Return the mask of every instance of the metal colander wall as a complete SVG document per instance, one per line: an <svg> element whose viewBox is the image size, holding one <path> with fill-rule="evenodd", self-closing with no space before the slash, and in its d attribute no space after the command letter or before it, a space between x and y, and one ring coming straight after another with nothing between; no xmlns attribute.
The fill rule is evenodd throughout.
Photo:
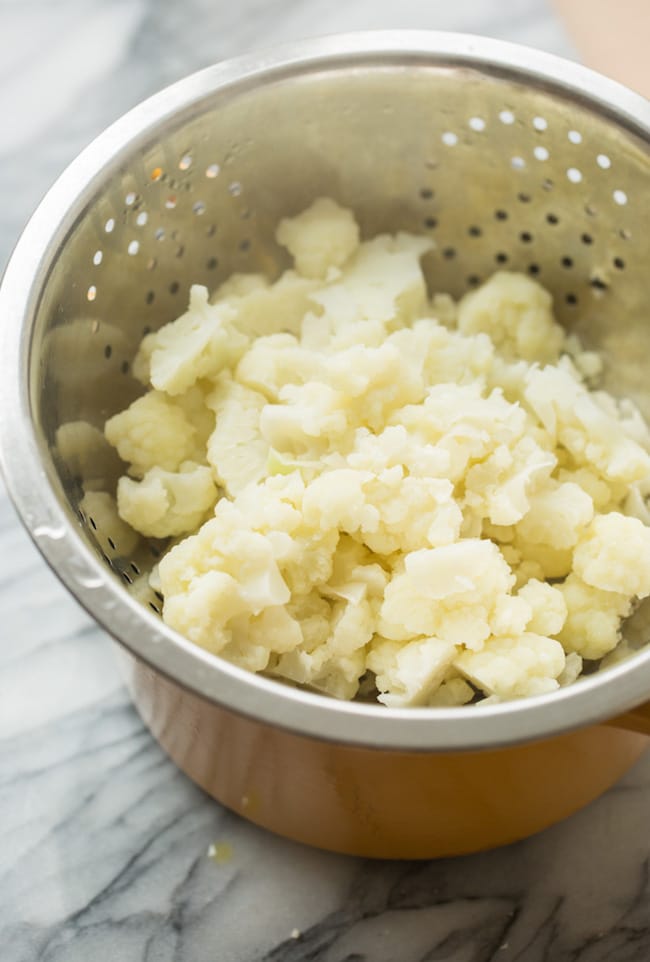
<svg viewBox="0 0 650 962"><path fill-rule="evenodd" d="M366 58L364 63L307 64L290 76L280 73L260 86L246 82L201 98L179 118L159 124L113 161L62 242L41 298L32 346L32 395L45 445L53 452L53 477L89 541L121 579L138 586L165 544L115 537L82 505L88 492L112 494L123 467L100 436L104 421L143 391L129 368L141 337L184 311L192 282L214 288L234 270L278 273L286 261L272 238L277 221L325 194L354 209L365 235L401 229L429 234L437 245L424 261L431 289L458 296L499 269L523 271L539 279L554 294L557 317L607 358L606 385L615 394L631 394L650 415L644 365L637 363L650 349L646 306L650 298L650 273L647 268L643 196L649 173L648 146L629 129L581 96L541 82L538 86L486 65L485 70L424 60L401 63ZM147 588L139 596L157 610L161 601Z"/></svg>

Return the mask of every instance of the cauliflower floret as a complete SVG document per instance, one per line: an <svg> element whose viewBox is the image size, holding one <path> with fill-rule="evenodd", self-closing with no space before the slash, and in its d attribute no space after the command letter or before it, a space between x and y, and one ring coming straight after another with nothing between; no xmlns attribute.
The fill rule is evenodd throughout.
<svg viewBox="0 0 650 962"><path fill-rule="evenodd" d="M175 594L170 590L165 568L174 566L173 548L161 561L161 583L164 596L163 616L166 623L193 642L216 654L232 640L232 634L224 627L232 618L246 612L247 606L241 597L236 579L227 573L216 569L207 571L193 582L191 590L180 594Z"/></svg>
<svg viewBox="0 0 650 962"><path fill-rule="evenodd" d="M554 320L552 312L552 299L549 293L539 284L522 274L497 272L489 281L476 290L464 295L458 306L458 329L463 334L487 333L498 350L502 351L507 358L544 362L552 362L556 360L563 345L564 333Z"/></svg>
<svg viewBox="0 0 650 962"><path fill-rule="evenodd" d="M447 544L457 539L462 519L460 509L451 496L453 491L450 482L440 479L404 477L400 466L384 470L377 476L372 473L346 468L326 472L308 485L303 502L303 511L307 523L325 530L335 528L358 538L372 550L381 555L389 555L396 551L410 551L427 542L432 545Z"/></svg>
<svg viewBox="0 0 650 962"><path fill-rule="evenodd" d="M117 501L120 517L136 530L149 537L161 538L174 537L193 532L203 520L217 498L217 492L210 468L187 461L183 463L177 472L170 472L158 467L152 467L140 481L123 476L118 482Z"/></svg>
<svg viewBox="0 0 650 962"><path fill-rule="evenodd" d="M377 434L373 434L366 428L357 428L350 452L343 457L337 454L332 455L325 459L327 467L335 468L345 466L379 475L384 470L398 466L404 467L404 472L415 478L445 478L449 468L450 460L448 453L428 443L420 443L406 431L403 425L394 425L386 428Z"/></svg>
<svg viewBox="0 0 650 962"><path fill-rule="evenodd" d="M530 495L542 482L547 480L557 461L555 456L538 445L533 438L523 437L511 447L502 444L485 460L469 468L465 477L465 494L464 503L481 518L487 517L493 525L508 527L521 520L530 510Z"/></svg>
<svg viewBox="0 0 650 962"><path fill-rule="evenodd" d="M282 576L294 597L308 594L314 586L327 583L332 575L334 553L338 545L339 533L337 529L318 530L306 524L302 510L302 502L305 486L298 472L288 475L272 476L256 487L251 485L242 490L233 503L221 500L215 511L232 526L246 527L264 534L272 548L274 557L281 566Z"/></svg>
<svg viewBox="0 0 650 962"><path fill-rule="evenodd" d="M601 590L583 582L577 574L570 574L562 584L557 585L557 590L562 593L567 607L567 618L558 638L566 652L576 652L584 658L592 660L601 658L615 648L620 639L621 620L631 612L631 601L628 595Z"/></svg>
<svg viewBox="0 0 650 962"><path fill-rule="evenodd" d="M207 381L193 386L185 393L175 397L174 401L183 411L195 430L195 442L194 449L191 459L202 464L207 463L207 444L215 426L215 414L207 405L207 399L212 389L212 383Z"/></svg>
<svg viewBox="0 0 650 962"><path fill-rule="evenodd" d="M557 689L558 679L565 667L565 655L559 641L530 632L526 632L515 637L497 637L490 639L480 651L464 651L455 658L454 667L482 690L504 699L540 694Z"/></svg>
<svg viewBox="0 0 650 962"><path fill-rule="evenodd" d="M210 297L210 301L213 305L223 301L229 301L243 298L252 293L268 289L270 285L268 280L264 274L234 272L224 281Z"/></svg>
<svg viewBox="0 0 650 962"><path fill-rule="evenodd" d="M426 702L426 707L438 708L457 707L462 706L472 701L476 694L475 689L471 686L462 678L458 675L452 675L444 680L436 691L431 694Z"/></svg>
<svg viewBox="0 0 650 962"><path fill-rule="evenodd" d="M279 244L287 248L294 259L297 272L307 278L325 278L330 268L341 268L359 246L359 228L351 212L327 198L319 198L311 206L295 217L281 221L276 232L276 238Z"/></svg>
<svg viewBox="0 0 650 962"><path fill-rule="evenodd" d="M593 503L591 497L579 486L571 482L559 484L549 480L543 488L530 497L530 508L517 526L517 538L533 545L541 544L560 550L572 548L593 517Z"/></svg>
<svg viewBox="0 0 650 962"><path fill-rule="evenodd" d="M515 579L496 545L486 540L468 539L446 546L415 551L405 557L403 570L398 570L387 586L380 614L379 632L390 640L407 641L418 635L434 636L455 644L462 644L471 648L479 648L491 633L490 620L498 597L509 592Z"/></svg>
<svg viewBox="0 0 650 962"><path fill-rule="evenodd" d="M271 285L266 284L262 285L252 282L245 284L241 281L233 287L228 288L223 284L211 301L216 305L223 305L234 312L232 323L237 330L248 337L259 337L281 332L288 332L295 335L300 333L304 316L308 312L320 313L318 306L310 299L310 295L318 288L316 283L289 270Z"/></svg>
<svg viewBox="0 0 650 962"><path fill-rule="evenodd" d="M297 648L279 659L276 670L282 676L301 684L305 684L338 698L349 699L355 696L359 688L359 682L366 669L366 658L365 647L372 637L374 630L374 618L370 604L363 601L358 604L339 603L334 605L330 634L326 642L310 652Z"/></svg>
<svg viewBox="0 0 650 962"><path fill-rule="evenodd" d="M139 538L133 528L121 518L114 498L107 491L86 491L79 503L79 509L89 521L92 535L106 555L113 556L116 552L119 556L126 557L132 554L138 544Z"/></svg>
<svg viewBox="0 0 650 962"><path fill-rule="evenodd" d="M169 471L176 471L181 463L192 458L196 447L196 430L181 407L161 392L151 391L134 401L125 411L115 415L106 422L105 435L110 444L116 448L122 460L131 463L130 473L141 477L154 466Z"/></svg>
<svg viewBox="0 0 650 962"><path fill-rule="evenodd" d="M209 305L207 288L195 284L190 291L190 301L188 310L184 315L144 338L134 362L133 369L137 377L145 382L149 379L154 387L171 395L182 394L201 378L214 376L225 367L234 365L248 344L248 339L231 325L235 312L227 305Z"/></svg>
<svg viewBox="0 0 650 962"><path fill-rule="evenodd" d="M375 560L375 555L364 546L344 535L339 539L333 561L332 574L328 583L320 589L325 596L344 600L352 604L357 604L366 599L372 603L373 610L377 609L383 597L384 590L389 578L387 571Z"/></svg>
<svg viewBox="0 0 650 962"><path fill-rule="evenodd" d="M528 582L519 589L518 597L524 600L531 609L531 616L526 626L529 631L539 635L554 636L560 632L567 618L567 606L561 591L549 584L532 577Z"/></svg>
<svg viewBox="0 0 650 962"><path fill-rule="evenodd" d="M420 257L434 246L430 239L399 232L396 236L382 235L364 243L344 269L339 279L312 295L312 299L323 308L324 316L318 320L320 328L334 335L354 324L368 320L382 323L387 326L402 326L426 311L426 288L420 264Z"/></svg>
<svg viewBox="0 0 650 962"><path fill-rule="evenodd" d="M272 657L274 661L277 654L291 651L301 643L302 635L299 623L290 614L284 605L266 607L260 614L236 616L229 624L231 639L219 653L224 658L248 670L259 671L269 668Z"/></svg>
<svg viewBox="0 0 650 962"><path fill-rule="evenodd" d="M367 658L367 667L375 673L379 700L389 707L403 707L425 704L433 692L437 690L458 652L455 645L437 638L421 638L404 645L377 636L371 643Z"/></svg>
<svg viewBox="0 0 650 962"><path fill-rule="evenodd" d="M585 583L601 590L642 598L650 595L650 529L637 519L613 512L595 518L574 552L574 571Z"/></svg>
<svg viewBox="0 0 650 962"><path fill-rule="evenodd" d="M415 322L412 329L416 334L423 329L428 335L426 350L423 354L424 369L428 383L432 385L442 383L466 384L486 378L494 362L494 346L487 334L481 333L471 336L465 336L438 325L433 325L429 319L423 319Z"/></svg>
<svg viewBox="0 0 650 962"><path fill-rule="evenodd" d="M583 658L575 652L569 652L566 656L565 667L557 679L560 687L565 687L574 683L582 673L583 667Z"/></svg>
<svg viewBox="0 0 650 962"><path fill-rule="evenodd" d="M222 375L207 398L207 403L216 416L216 424L209 438L207 448L207 460L214 469L216 479L230 496L237 495L248 483L255 483L265 478L270 448L268 442L261 436L260 419L267 402L262 395Z"/></svg>
<svg viewBox="0 0 650 962"><path fill-rule="evenodd" d="M576 465L594 468L607 481L627 484L644 479L650 474L650 455L632 438L626 435L626 423L621 419L617 408L607 411L572 373L560 367L548 367L541 369L532 367L528 375L524 394L526 403L542 424L554 442L563 445L572 457Z"/></svg>
<svg viewBox="0 0 650 962"><path fill-rule="evenodd" d="M288 385L280 390L280 404L266 404L260 416L260 430L265 441L276 450L315 457L331 448L341 445L343 438L349 431L348 412L345 407L341 393L323 383L313 381L303 385Z"/></svg>
<svg viewBox="0 0 650 962"><path fill-rule="evenodd" d="M235 379L246 386L261 393L270 401L279 401L281 389L289 384L304 384L314 379L322 380L326 361L323 356L300 345L295 336L287 333L277 333L256 339L241 359L236 369Z"/></svg>
<svg viewBox="0 0 650 962"><path fill-rule="evenodd" d="M423 403L409 405L395 412L389 419L389 425L402 425L416 441L435 445L437 450L445 452L449 460L446 476L454 482L461 480L465 475L471 463L481 461L502 444L508 446L515 444L524 435L527 420L525 412L518 406L506 401L499 390L495 390L487 397L483 397L481 384L475 382L468 385L442 384L431 387Z"/></svg>
<svg viewBox="0 0 650 962"><path fill-rule="evenodd" d="M624 496L627 489L626 486L619 486L605 481L589 468L585 467L578 468L560 468L557 472L557 478L560 483L571 482L580 486L592 499L595 511L601 512L612 504L616 505Z"/></svg>

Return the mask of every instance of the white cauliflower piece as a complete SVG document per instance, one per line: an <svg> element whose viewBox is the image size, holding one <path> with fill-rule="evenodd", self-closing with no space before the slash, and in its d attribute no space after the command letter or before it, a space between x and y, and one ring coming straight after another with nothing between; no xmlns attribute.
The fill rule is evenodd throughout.
<svg viewBox="0 0 650 962"><path fill-rule="evenodd" d="M206 381L195 385L183 394L174 397L174 401L184 412L188 420L195 429L195 444L191 459L202 464L207 463L207 444L215 426L215 414L207 405L207 399L213 387L211 382Z"/></svg>
<svg viewBox="0 0 650 962"><path fill-rule="evenodd" d="M531 610L531 616L526 625L528 631L539 635L554 636L560 632L567 618L567 606L561 591L549 584L532 577L518 592L518 597L524 600Z"/></svg>
<svg viewBox="0 0 650 962"><path fill-rule="evenodd" d="M246 386L261 393L270 401L279 401L281 389L290 384L304 384L313 380L323 380L326 359L317 352L304 348L292 334L284 333L276 333L268 336L258 338L240 360L235 373L235 379Z"/></svg>
<svg viewBox="0 0 650 962"><path fill-rule="evenodd" d="M375 321L388 326L401 326L426 312L426 288L420 264L420 257L434 246L430 239L399 232L396 236L382 235L364 243L343 270L340 278L324 287L311 298L323 308L324 316L319 321L319 326L335 334L358 322Z"/></svg>
<svg viewBox="0 0 650 962"><path fill-rule="evenodd" d="M565 687L574 683L582 673L583 667L583 658L575 652L569 652L566 656L565 667L557 679L560 687Z"/></svg>
<svg viewBox="0 0 650 962"><path fill-rule="evenodd" d="M216 416L216 424L209 438L207 446L207 460L214 469L216 480L230 496L235 496L248 484L258 482L266 476L270 448L268 442L261 436L260 419L267 402L262 395L222 375L217 381L214 388L207 398L207 403Z"/></svg>
<svg viewBox="0 0 650 962"><path fill-rule="evenodd" d="M530 495L542 482L547 480L557 461L554 455L538 445L533 438L523 437L510 447L504 444L500 445L483 461L470 467L465 476L465 491L464 504L482 518L488 518L491 524L508 527L521 520L531 510Z"/></svg>
<svg viewBox="0 0 650 962"><path fill-rule="evenodd" d="M112 556L116 554L123 557L128 557L135 549L139 541L138 534L120 517L115 500L107 491L85 491L79 503L79 509L88 520L92 535L106 555Z"/></svg>
<svg viewBox="0 0 650 962"><path fill-rule="evenodd" d="M399 335L426 333L427 337L422 350L422 358L427 382L431 385L444 383L465 384L488 377L494 363L495 352L494 346L487 334L481 333L471 336L459 334L433 322L429 319L421 319L416 321L411 329L406 329L391 336L396 339Z"/></svg>
<svg viewBox="0 0 650 962"><path fill-rule="evenodd" d="M389 578L387 571L375 560L376 556L363 545L346 536L339 539L333 561L332 573L329 582L320 589L324 595L356 604L367 599L377 608L383 597L384 590Z"/></svg>
<svg viewBox="0 0 650 962"><path fill-rule="evenodd" d="M359 228L351 212L327 198L318 198L311 206L295 217L282 220L277 228L276 237L279 244L287 248L294 259L297 272L307 278L325 278L330 268L341 268L359 246Z"/></svg>
<svg viewBox="0 0 650 962"><path fill-rule="evenodd" d="M405 707L425 704L429 698L439 687L458 652L457 646L437 638L420 638L404 645L377 636L371 644L367 657L367 667L375 673L379 700L389 707Z"/></svg>
<svg viewBox="0 0 650 962"><path fill-rule="evenodd" d="M187 313L144 338L134 362L134 373L142 380L150 380L153 387L172 395L178 395L186 391L201 378L213 377L224 368L234 365L248 345L248 339L231 325L235 312L227 305L209 305L207 288L195 284L190 291L190 301Z"/></svg>
<svg viewBox="0 0 650 962"><path fill-rule="evenodd" d="M450 460L448 453L427 442L421 443L406 431L403 425L395 425L386 428L377 434L372 433L366 428L358 428L355 433L354 441L351 450L343 457L337 454L325 459L327 466L333 468L345 466L379 475L384 470L398 466L402 467L406 473L415 478L445 478L449 468Z"/></svg>
<svg viewBox="0 0 650 962"><path fill-rule="evenodd" d="M418 441L435 445L438 450L445 452L449 460L446 476L454 482L463 479L471 462L481 461L502 444L509 446L515 444L523 435L526 429L527 416L519 406L506 401L499 390L492 391L488 397L484 397L481 384L475 382L468 385L442 384L431 387L423 403L409 405L396 411L389 419L389 425L401 425Z"/></svg>
<svg viewBox="0 0 650 962"><path fill-rule="evenodd" d="M564 332L554 320L552 312L552 297L541 285L522 274L498 272L479 288L465 295L458 305L458 329L463 334L469 335L481 332L488 333L496 348L508 358L530 361L551 362L556 361L564 341Z"/></svg>
<svg viewBox="0 0 650 962"><path fill-rule="evenodd" d="M650 476L650 456L638 442L626 434L626 423L616 406L608 410L568 371L559 367L547 367L543 369L531 368L524 391L525 402L538 418L555 443L563 445L578 465L592 467L607 481L628 484Z"/></svg>
<svg viewBox="0 0 650 962"><path fill-rule="evenodd" d="M298 683L307 685L338 698L349 699L355 696L359 688L360 679L366 669L365 647L372 637L374 630L374 618L371 607L367 601L357 604L337 603L334 607L330 634L326 642L309 652L298 648L280 657L276 669L277 673Z"/></svg>
<svg viewBox="0 0 650 962"><path fill-rule="evenodd" d="M323 530L334 528L358 538L372 550L381 555L389 555L396 551L410 551L427 542L432 545L447 544L457 539L462 519L460 509L452 497L453 489L449 481L438 479L404 477L401 467L397 466L383 471L377 476L372 473L346 468L325 472L307 486L303 502L303 511L307 523Z"/></svg>
<svg viewBox="0 0 650 962"><path fill-rule="evenodd" d="M390 640L407 641L419 635L438 637L455 644L478 649L491 634L490 620L498 597L509 592L516 580L496 545L487 540L467 539L447 546L415 551L405 557L403 570L398 570L387 586L380 614L379 632Z"/></svg>
<svg viewBox="0 0 650 962"><path fill-rule="evenodd" d="M222 283L210 297L210 301L213 305L223 301L230 301L243 298L252 293L268 289L270 285L268 280L264 274L235 272Z"/></svg>
<svg viewBox="0 0 650 962"><path fill-rule="evenodd" d="M120 517L136 530L149 537L161 538L174 537L190 533L196 530L216 501L217 492L210 468L187 461L183 463L175 473L158 467L150 468L139 481L125 476L119 479L117 491L117 503Z"/></svg>
<svg viewBox="0 0 650 962"><path fill-rule="evenodd" d="M294 271L285 271L271 286L250 281L246 284L241 279L236 285L229 287L222 285L211 302L220 305L233 311L232 324L240 333L252 338L283 332L298 335L301 331L303 319L308 312L319 314L320 310L310 296L317 288L316 282L300 276Z"/></svg>
<svg viewBox="0 0 650 962"><path fill-rule="evenodd" d="M326 384L313 381L303 385L288 385L280 391L280 404L268 404L263 408L260 419L260 430L265 441L276 450L314 457L341 444L343 438L350 429L348 414L341 394Z"/></svg>
<svg viewBox="0 0 650 962"><path fill-rule="evenodd" d="M585 583L602 591L614 592L632 597L644 598L650 595L650 529L636 518L626 516L616 512L595 517L574 552L574 571Z"/></svg>
<svg viewBox="0 0 650 962"><path fill-rule="evenodd" d="M621 637L621 620L631 612L631 598L627 595L601 590L585 583L575 574L570 574L562 584L557 585L557 589L562 593L567 607L567 618L558 638L567 653L576 651L581 657L591 660L602 658L616 647Z"/></svg>
<svg viewBox="0 0 650 962"><path fill-rule="evenodd" d="M517 526L517 537L530 544L543 544L559 550L572 548L577 542L582 532L592 520L594 511L591 497L577 484L570 482L559 484L549 480L542 489L530 496L530 508Z"/></svg>
<svg viewBox="0 0 650 962"><path fill-rule="evenodd" d="M224 499L217 504L216 512L228 525L252 529L264 535L272 547L274 557L281 566L282 575L291 592L292 598L308 594L314 586L327 583L332 575L333 559L340 533L335 529L317 530L306 525L302 509L302 502L305 486L298 473L269 477L261 484L244 488L232 504Z"/></svg>
<svg viewBox="0 0 650 962"><path fill-rule="evenodd" d="M438 689L431 694L426 702L426 707L438 708L459 707L471 702L475 696L476 692L464 679L459 676L449 677L442 682Z"/></svg>
<svg viewBox="0 0 650 962"><path fill-rule="evenodd" d="M141 477L154 466L169 471L176 471L181 463L192 458L196 447L196 429L187 417L182 407L160 392L150 391L135 401L124 411L115 415L106 422L105 435L109 443L115 447L123 461L130 463L130 473Z"/></svg>
<svg viewBox="0 0 650 962"><path fill-rule="evenodd" d="M604 480L594 471L586 466L576 468L560 468L557 472L557 479L560 483L569 482L577 484L591 497L595 511L600 512L611 506L615 506L625 495L627 487L617 485Z"/></svg>
<svg viewBox="0 0 650 962"><path fill-rule="evenodd" d="M453 666L484 692L506 699L540 694L557 689L558 679L565 667L565 655L560 642L528 631L515 637L492 637L480 651L464 651L456 657Z"/></svg>

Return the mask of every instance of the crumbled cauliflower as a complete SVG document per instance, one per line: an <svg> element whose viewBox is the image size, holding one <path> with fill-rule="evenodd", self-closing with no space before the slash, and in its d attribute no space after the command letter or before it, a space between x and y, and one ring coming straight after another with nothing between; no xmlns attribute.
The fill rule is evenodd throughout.
<svg viewBox="0 0 650 962"><path fill-rule="evenodd" d="M424 704L430 695L439 688L457 653L457 646L437 638L423 638L403 644L378 637L373 642L367 657L367 667L375 673L379 700L390 707L404 707Z"/></svg>
<svg viewBox="0 0 650 962"><path fill-rule="evenodd" d="M627 517L615 511L595 518L574 552L574 570L585 583L602 590L632 595L640 599L650 595L650 529L636 518Z"/></svg>
<svg viewBox="0 0 650 962"><path fill-rule="evenodd" d="M463 334L487 333L498 350L511 359L523 359L527 361L552 362L556 360L564 340L563 330L554 320L552 312L552 298L544 288L524 275L499 272L480 288L464 296L458 307L458 329Z"/></svg>
<svg viewBox="0 0 650 962"><path fill-rule="evenodd" d="M154 390L137 399L124 411L115 415L106 422L105 435L110 444L116 448L121 458L130 464L130 473L140 478L154 466L169 471L176 471L181 463L192 458L195 450L196 429L187 417L182 407L165 394Z"/></svg>
<svg viewBox="0 0 650 962"><path fill-rule="evenodd" d="M518 592L518 597L524 600L530 608L531 615L526 624L527 630L540 635L556 636L561 630L566 620L567 614L566 603L562 594L556 587L532 577L528 582L521 587Z"/></svg>
<svg viewBox="0 0 650 962"><path fill-rule="evenodd" d="M174 537L190 533L196 529L216 501L217 491L210 468L187 461L181 464L178 471L172 472L159 467L150 468L140 481L125 476L119 479L117 491L117 501L120 517L134 529L147 536L158 538Z"/></svg>
<svg viewBox="0 0 650 962"><path fill-rule="evenodd" d="M566 652L576 652L584 658L592 660L599 659L613 650L621 639L621 619L631 613L633 593L620 594L615 592L604 591L583 582L577 574L572 573L557 588L563 595L567 610L567 617L558 637Z"/></svg>
<svg viewBox="0 0 650 962"><path fill-rule="evenodd" d="M207 458L214 470L216 479L229 496L236 496L247 484L259 481L266 476L270 448L260 431L260 418L266 402L263 396L236 381L222 375L216 382L214 388L206 399L206 404L216 414L216 424L207 441Z"/></svg>
<svg viewBox="0 0 650 962"><path fill-rule="evenodd" d="M324 279L331 268L341 268L359 246L359 228L351 212L341 207L328 198L320 198L298 216L281 221L276 232L277 242L288 249L294 260L297 272L307 278Z"/></svg>
<svg viewBox="0 0 650 962"><path fill-rule="evenodd" d="M512 637L495 637L489 640L480 651L465 650L454 661L455 667L475 685L486 693L507 699L524 695L542 694L558 688L558 679L565 667L565 654L558 640L528 632Z"/></svg>
<svg viewBox="0 0 650 962"><path fill-rule="evenodd" d="M209 305L207 288L195 284L191 289L189 310L178 319L164 326L160 330L145 337L134 363L134 372L139 378L149 380L154 388L172 395L182 394L200 379L216 375L223 369L235 363L248 344L248 338L231 324L235 312L226 304Z"/></svg>
<svg viewBox="0 0 650 962"><path fill-rule="evenodd" d="M259 283L259 275L252 275L255 279L254 283L245 284L246 275L238 275L239 281L235 284L227 282L219 290L213 300L215 304L226 304L233 310L232 324L238 331L249 337L265 336L274 333L299 333L305 312L317 310L317 305L310 300L310 295L316 288L316 283L291 270L286 272L272 285Z"/></svg>
<svg viewBox="0 0 650 962"><path fill-rule="evenodd" d="M570 482L560 484L549 481L543 488L530 497L530 507L517 526L518 537L529 543L547 545L561 550L571 548L576 544L581 532L589 523L593 516L593 503L591 497L577 484Z"/></svg>
<svg viewBox="0 0 650 962"><path fill-rule="evenodd" d="M144 338L132 368L149 391L105 424L105 437L128 468L117 484L117 507L110 493L98 490L87 448L106 460L106 443L90 425L64 425L56 435L59 454L87 485L82 510L100 520L100 543L128 555L138 536L176 539L149 578L149 586L163 597L163 620L199 646L250 671L260 671L341 699L372 695L388 707L424 706L442 708L543 694L578 680L585 660L612 659L625 648L623 620L650 591L650 430L634 405L596 388L601 359L557 326L549 293L525 275L501 272L456 304L447 294L428 294L421 261L433 245L429 239L399 232L362 242L352 213L322 197L303 213L280 222L276 235L295 263L274 281L260 274L234 274L212 293L195 285L186 314ZM137 597L147 597L147 584L138 579Z"/></svg>

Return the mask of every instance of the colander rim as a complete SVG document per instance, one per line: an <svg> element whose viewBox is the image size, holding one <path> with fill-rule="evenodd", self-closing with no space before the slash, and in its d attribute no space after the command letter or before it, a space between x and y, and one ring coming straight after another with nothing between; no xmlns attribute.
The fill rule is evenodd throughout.
<svg viewBox="0 0 650 962"><path fill-rule="evenodd" d="M189 75L143 101L110 126L76 157L47 193L24 230L8 263L0 290L0 355L4 369L0 384L0 463L10 496L25 527L51 568L92 617L133 655L172 680L205 699L250 718L317 739L379 749L419 751L454 751L496 748L555 735L616 716L640 704L650 696L650 650L549 695L482 707L387 709L380 706L341 701L297 689L242 670L191 644L138 603L87 546L73 517L58 500L43 462L31 410L29 376L32 325L50 268L72 223L105 175L137 146L184 112L199 108L204 99L309 71L355 66L420 65L467 68L553 90L608 116L646 142L650 142L650 103L638 94L582 66L532 48L467 34L411 30L338 34L297 41L222 62Z"/></svg>

